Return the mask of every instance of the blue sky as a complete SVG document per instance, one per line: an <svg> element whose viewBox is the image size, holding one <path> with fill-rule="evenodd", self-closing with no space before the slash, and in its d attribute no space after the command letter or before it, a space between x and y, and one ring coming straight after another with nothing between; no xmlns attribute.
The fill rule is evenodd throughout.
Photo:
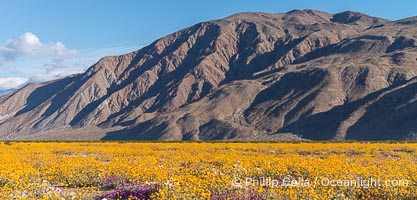
<svg viewBox="0 0 417 200"><path fill-rule="evenodd" d="M137 0L68 0L64 1L48 0L12 0L6 1L0 0L0 11L2 16L0 20L0 90L18 87L27 82L39 82L61 77L73 73L81 72L98 60L101 56L123 54L140 48L163 36L202 21L221 18L240 12L263 12L278 13L296 9L315 9L335 13L347 10L364 12L370 15L377 16L393 20L417 15L417 1L409 0L396 1L388 0L229 0L213 0L207 1L185 0L168 1L164 0L143 1Z"/></svg>

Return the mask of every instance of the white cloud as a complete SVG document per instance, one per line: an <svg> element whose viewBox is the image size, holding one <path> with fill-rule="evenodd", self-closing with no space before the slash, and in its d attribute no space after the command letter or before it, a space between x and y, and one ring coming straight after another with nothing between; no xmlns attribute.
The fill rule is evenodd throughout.
<svg viewBox="0 0 417 200"><path fill-rule="evenodd" d="M26 83L38 82L43 82L65 77L71 74L81 73L100 59L105 56L118 55L130 52L139 49L139 46L117 46L101 48L82 49L78 51L66 48L62 42L43 42L33 33L27 32L15 39L10 39L0 45L0 77L8 77L6 78L0 78L0 96L2 90L15 89L19 88Z"/></svg>
<svg viewBox="0 0 417 200"><path fill-rule="evenodd" d="M54 61L61 61L65 59L70 56L77 55L78 53L77 51L69 49L66 48L63 43L59 42L57 42L51 46L50 50Z"/></svg>
<svg viewBox="0 0 417 200"><path fill-rule="evenodd" d="M40 41L38 37L33 34L28 32L23 34L17 39L15 40L11 39L7 40L5 44L4 45L0 45L0 51L6 60L14 60L19 56L28 55L33 56L40 53L45 48L44 46Z"/></svg>
<svg viewBox="0 0 417 200"><path fill-rule="evenodd" d="M2 57L3 57L5 61L15 61L18 57L29 56L33 57L40 56L46 56L50 57L54 61L61 61L70 56L76 55L78 51L68 49L60 42L58 42L47 44L42 43L38 37L34 34L30 32L26 32L20 36L16 39L10 39L6 41L3 45L0 45L0 53Z"/></svg>
<svg viewBox="0 0 417 200"><path fill-rule="evenodd" d="M15 89L20 87L27 82L41 82L53 79L60 78L73 72L75 70L65 69L62 68L70 68L64 61L78 55L78 51L66 48L62 42L54 42L44 43L34 34L30 32L26 32L15 39L10 39L0 45L0 75L7 78L0 78L0 91L2 90Z"/></svg>
<svg viewBox="0 0 417 200"><path fill-rule="evenodd" d="M20 87L24 85L29 80L28 78L20 77L6 77L4 78L0 78L0 91L4 90L15 89Z"/></svg>
<svg viewBox="0 0 417 200"><path fill-rule="evenodd" d="M40 73L33 76L29 78L28 82L34 82L39 83L48 81L56 79L62 78L71 74L74 74L82 72L79 70L72 70L69 68L62 68L56 67L58 68L53 68L47 69L45 73Z"/></svg>
<svg viewBox="0 0 417 200"><path fill-rule="evenodd" d="M96 62L101 58L105 56L118 55L130 52L138 49L141 47L129 46L119 46L117 47L106 48L96 49L85 49L80 51L77 56L74 56L65 60L64 62L49 62L42 65L42 69L41 73L37 73L31 76L28 82L38 82L36 83L44 82L56 79L62 78L71 74L75 74L84 72L88 68Z"/></svg>

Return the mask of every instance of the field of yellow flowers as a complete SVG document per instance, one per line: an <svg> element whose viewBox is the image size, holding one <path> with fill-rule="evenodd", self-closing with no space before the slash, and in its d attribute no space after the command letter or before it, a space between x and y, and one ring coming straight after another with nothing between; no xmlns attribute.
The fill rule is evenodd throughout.
<svg viewBox="0 0 417 200"><path fill-rule="evenodd" d="M404 143L267 143L170 143L68 142L2 142L0 146L0 199L417 199L417 145Z"/></svg>

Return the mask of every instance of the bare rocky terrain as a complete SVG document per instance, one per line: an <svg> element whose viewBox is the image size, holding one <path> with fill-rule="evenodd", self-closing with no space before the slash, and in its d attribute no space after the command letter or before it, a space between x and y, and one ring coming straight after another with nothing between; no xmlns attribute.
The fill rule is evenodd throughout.
<svg viewBox="0 0 417 200"><path fill-rule="evenodd" d="M222 19L200 23L164 37L137 51L122 55L102 58L84 73L40 84L30 84L17 91L0 97L0 138L8 140L235 140L404 140L417 138L417 17L391 21L351 11L334 14L311 10L295 10L287 13L278 14L258 13L241 13Z"/></svg>

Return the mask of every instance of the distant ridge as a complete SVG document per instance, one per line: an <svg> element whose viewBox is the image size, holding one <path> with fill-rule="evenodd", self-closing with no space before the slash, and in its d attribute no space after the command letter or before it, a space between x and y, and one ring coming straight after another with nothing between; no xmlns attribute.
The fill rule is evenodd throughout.
<svg viewBox="0 0 417 200"><path fill-rule="evenodd" d="M45 140L237 140L297 140L301 139L318 140L394 140L415 139L417 131L417 17L391 21L356 12L348 11L335 14L312 10L294 10L279 14L257 13L240 13L221 19L197 24L164 37L137 51L122 55L103 58L84 73L40 84L30 84L19 90L0 97L0 139Z"/></svg>

